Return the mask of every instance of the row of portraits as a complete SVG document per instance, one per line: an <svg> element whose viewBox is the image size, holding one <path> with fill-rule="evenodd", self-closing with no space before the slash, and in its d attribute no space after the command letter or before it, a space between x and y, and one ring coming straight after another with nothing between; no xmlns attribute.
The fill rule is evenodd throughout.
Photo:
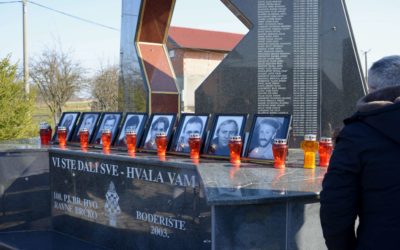
<svg viewBox="0 0 400 250"><path fill-rule="evenodd" d="M200 135L202 139L202 154L225 157L229 156L229 149L228 144L231 136L238 135L245 139L242 155L247 158L260 159L273 159L272 148L272 143L275 138L287 139L291 121L291 115L254 115L253 121L249 133L244 132L247 116L243 114L215 114L209 130L207 131L210 115L206 114L182 114L178 123L176 114L154 114L149 117L144 113L127 113L123 118L123 114L118 112L108 112L104 113L94 112L87 112L83 113L75 112L64 112L58 125L67 128L67 141L71 143L79 143L79 131L84 128L89 129L89 142L94 145L101 144L101 134L104 129L110 129L112 132L112 145L122 148L126 146L125 137L125 131L128 129L137 131L137 147L143 151L156 151L155 137L158 132L165 132L169 143L168 150L170 152L185 154L189 154L189 147L188 142L190 134L196 133ZM57 142L57 133L54 133L53 141Z"/></svg>

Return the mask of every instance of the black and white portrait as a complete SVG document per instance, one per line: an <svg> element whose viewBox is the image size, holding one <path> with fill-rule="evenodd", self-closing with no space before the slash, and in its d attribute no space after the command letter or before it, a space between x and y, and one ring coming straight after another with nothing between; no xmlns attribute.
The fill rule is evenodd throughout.
<svg viewBox="0 0 400 250"><path fill-rule="evenodd" d="M243 137L243 130L245 125L246 117L245 115L218 115L214 121L213 127L209 142L207 146L207 153L212 155L225 156L229 156L229 148L228 144L229 144L230 137L239 135Z"/></svg>
<svg viewBox="0 0 400 250"><path fill-rule="evenodd" d="M64 112L62 115L57 127L66 127L67 131L67 141L70 141L73 135L73 132L75 128L76 124L77 121L80 114L80 112ZM57 141L58 140L57 135L57 131L55 131L53 141Z"/></svg>
<svg viewBox="0 0 400 250"><path fill-rule="evenodd" d="M257 159L267 159L272 160L273 158L272 146L274 139L278 138L281 139L287 139L290 122L290 116L280 116L256 115L253 124L249 139L247 150L247 157Z"/></svg>
<svg viewBox="0 0 400 250"><path fill-rule="evenodd" d="M190 134L199 134L201 139L204 137L207 126L208 119L208 115L194 115L182 114L181 118L172 146L172 151L186 153L190 152L189 144L188 143Z"/></svg>
<svg viewBox="0 0 400 250"><path fill-rule="evenodd" d="M89 141L90 141L96 128L96 125L100 116L100 113L96 112L86 112L82 114L79 124L77 128L74 132L74 134L73 141L78 142L79 142L79 131L85 128L87 128L89 132Z"/></svg>
<svg viewBox="0 0 400 250"><path fill-rule="evenodd" d="M108 129L111 131L111 146L116 136L117 130L122 117L122 113L104 113L101 120L100 125L96 132L96 134L93 140L94 145L95 144L101 144L101 137L103 130Z"/></svg>
<svg viewBox="0 0 400 250"><path fill-rule="evenodd" d="M119 134L116 142L116 146L126 146L125 135L127 129L136 131L137 144L136 147L140 141L141 136L143 133L144 124L145 124L147 118L147 114L133 113L127 113L127 114L123 123Z"/></svg>
<svg viewBox="0 0 400 250"><path fill-rule="evenodd" d="M174 125L176 115L172 114L164 115L158 114L154 114L151 119L151 123L146 132L146 136L142 147L143 149L152 150L156 150L157 148L155 140L156 136L157 133L164 132L167 134L167 139L169 140L172 129Z"/></svg>

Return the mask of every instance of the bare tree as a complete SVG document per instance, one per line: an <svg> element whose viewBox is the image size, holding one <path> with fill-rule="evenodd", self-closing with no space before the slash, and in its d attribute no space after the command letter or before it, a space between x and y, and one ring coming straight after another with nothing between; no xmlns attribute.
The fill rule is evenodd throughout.
<svg viewBox="0 0 400 250"><path fill-rule="evenodd" d="M118 107L118 90L119 68L117 65L110 65L112 66L103 67L96 73L91 82L92 86L92 94L95 100L92 105L92 109L99 111L117 111Z"/></svg>
<svg viewBox="0 0 400 250"><path fill-rule="evenodd" d="M68 55L68 54L60 50L53 49L49 49L42 52L42 53L36 60L32 60L30 76L37 85L39 92L47 106L48 106L52 114L55 124L57 122L62 112L62 109L66 102L80 89L84 79L83 74L83 70L79 63L73 61Z"/></svg>

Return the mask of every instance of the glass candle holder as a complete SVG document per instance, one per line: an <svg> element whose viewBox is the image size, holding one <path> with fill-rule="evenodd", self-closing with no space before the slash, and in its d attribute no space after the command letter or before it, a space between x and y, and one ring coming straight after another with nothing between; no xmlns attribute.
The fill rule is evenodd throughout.
<svg viewBox="0 0 400 250"><path fill-rule="evenodd" d="M79 131L80 144L81 148L87 148L88 146L89 135L89 131L88 128L84 128Z"/></svg>
<svg viewBox="0 0 400 250"><path fill-rule="evenodd" d="M41 122L39 126L39 133L40 137L41 145L48 145L51 139L52 131L51 127L48 123L44 122Z"/></svg>
<svg viewBox="0 0 400 250"><path fill-rule="evenodd" d="M101 138L102 144L104 150L110 150L111 142L112 133L110 129L104 129L102 132Z"/></svg>
<svg viewBox="0 0 400 250"><path fill-rule="evenodd" d="M287 142L287 140L285 139L274 139L274 141L272 147L273 154L274 158L274 167L280 169L285 167L286 158L288 149Z"/></svg>
<svg viewBox="0 0 400 250"><path fill-rule="evenodd" d="M200 157L200 151L201 139L200 134L196 133L189 135L189 142L190 154L190 158L195 159L199 159Z"/></svg>
<svg viewBox="0 0 400 250"><path fill-rule="evenodd" d="M166 155L167 141L167 137L165 132L160 132L156 134L156 140L155 138L157 148L157 152L158 156L164 156Z"/></svg>
<svg viewBox="0 0 400 250"><path fill-rule="evenodd" d="M236 164L241 162L241 158L242 142L241 136L232 136L230 138L228 146L230 150L230 162Z"/></svg>
<svg viewBox="0 0 400 250"><path fill-rule="evenodd" d="M319 144L319 165L322 167L328 167L331 155L332 155L333 147L332 138L328 137L321 137Z"/></svg>
<svg viewBox="0 0 400 250"><path fill-rule="evenodd" d="M137 135L135 130L131 129L127 129L125 133L125 136L127 148L128 153L135 153L136 151L136 147Z"/></svg>
<svg viewBox="0 0 400 250"><path fill-rule="evenodd" d="M316 160L316 153L318 150L318 143L316 140L316 135L312 135L310 134L304 136L304 141L302 141L300 146L304 153L304 168L309 168L314 169L316 166L315 162Z"/></svg>
<svg viewBox="0 0 400 250"><path fill-rule="evenodd" d="M66 127L60 126L57 129L57 133L59 146L65 146L66 144L67 131Z"/></svg>

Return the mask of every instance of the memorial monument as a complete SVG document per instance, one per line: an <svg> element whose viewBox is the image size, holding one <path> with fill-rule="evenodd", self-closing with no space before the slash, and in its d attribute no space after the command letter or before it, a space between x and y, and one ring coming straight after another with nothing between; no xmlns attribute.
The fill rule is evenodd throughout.
<svg viewBox="0 0 400 250"><path fill-rule="evenodd" d="M290 146L297 146L306 134L316 134L320 136L331 136L335 129L341 126L343 119L352 114L356 101L366 93L366 85L363 79L356 47L344 1L338 0L329 1L313 0L260 0L256 1L222 0L227 7L249 28L249 32L236 47L209 76L195 92L195 113L293 114Z"/></svg>
<svg viewBox="0 0 400 250"><path fill-rule="evenodd" d="M169 26L175 2L175 0L160 1L154 0L144 0L142 1L123 1L122 27L121 38L121 71L119 101L121 111L147 111L150 113L178 113L180 110L180 96L175 79L176 78L169 58L166 46ZM141 110L138 104L145 100L146 102L146 108Z"/></svg>

